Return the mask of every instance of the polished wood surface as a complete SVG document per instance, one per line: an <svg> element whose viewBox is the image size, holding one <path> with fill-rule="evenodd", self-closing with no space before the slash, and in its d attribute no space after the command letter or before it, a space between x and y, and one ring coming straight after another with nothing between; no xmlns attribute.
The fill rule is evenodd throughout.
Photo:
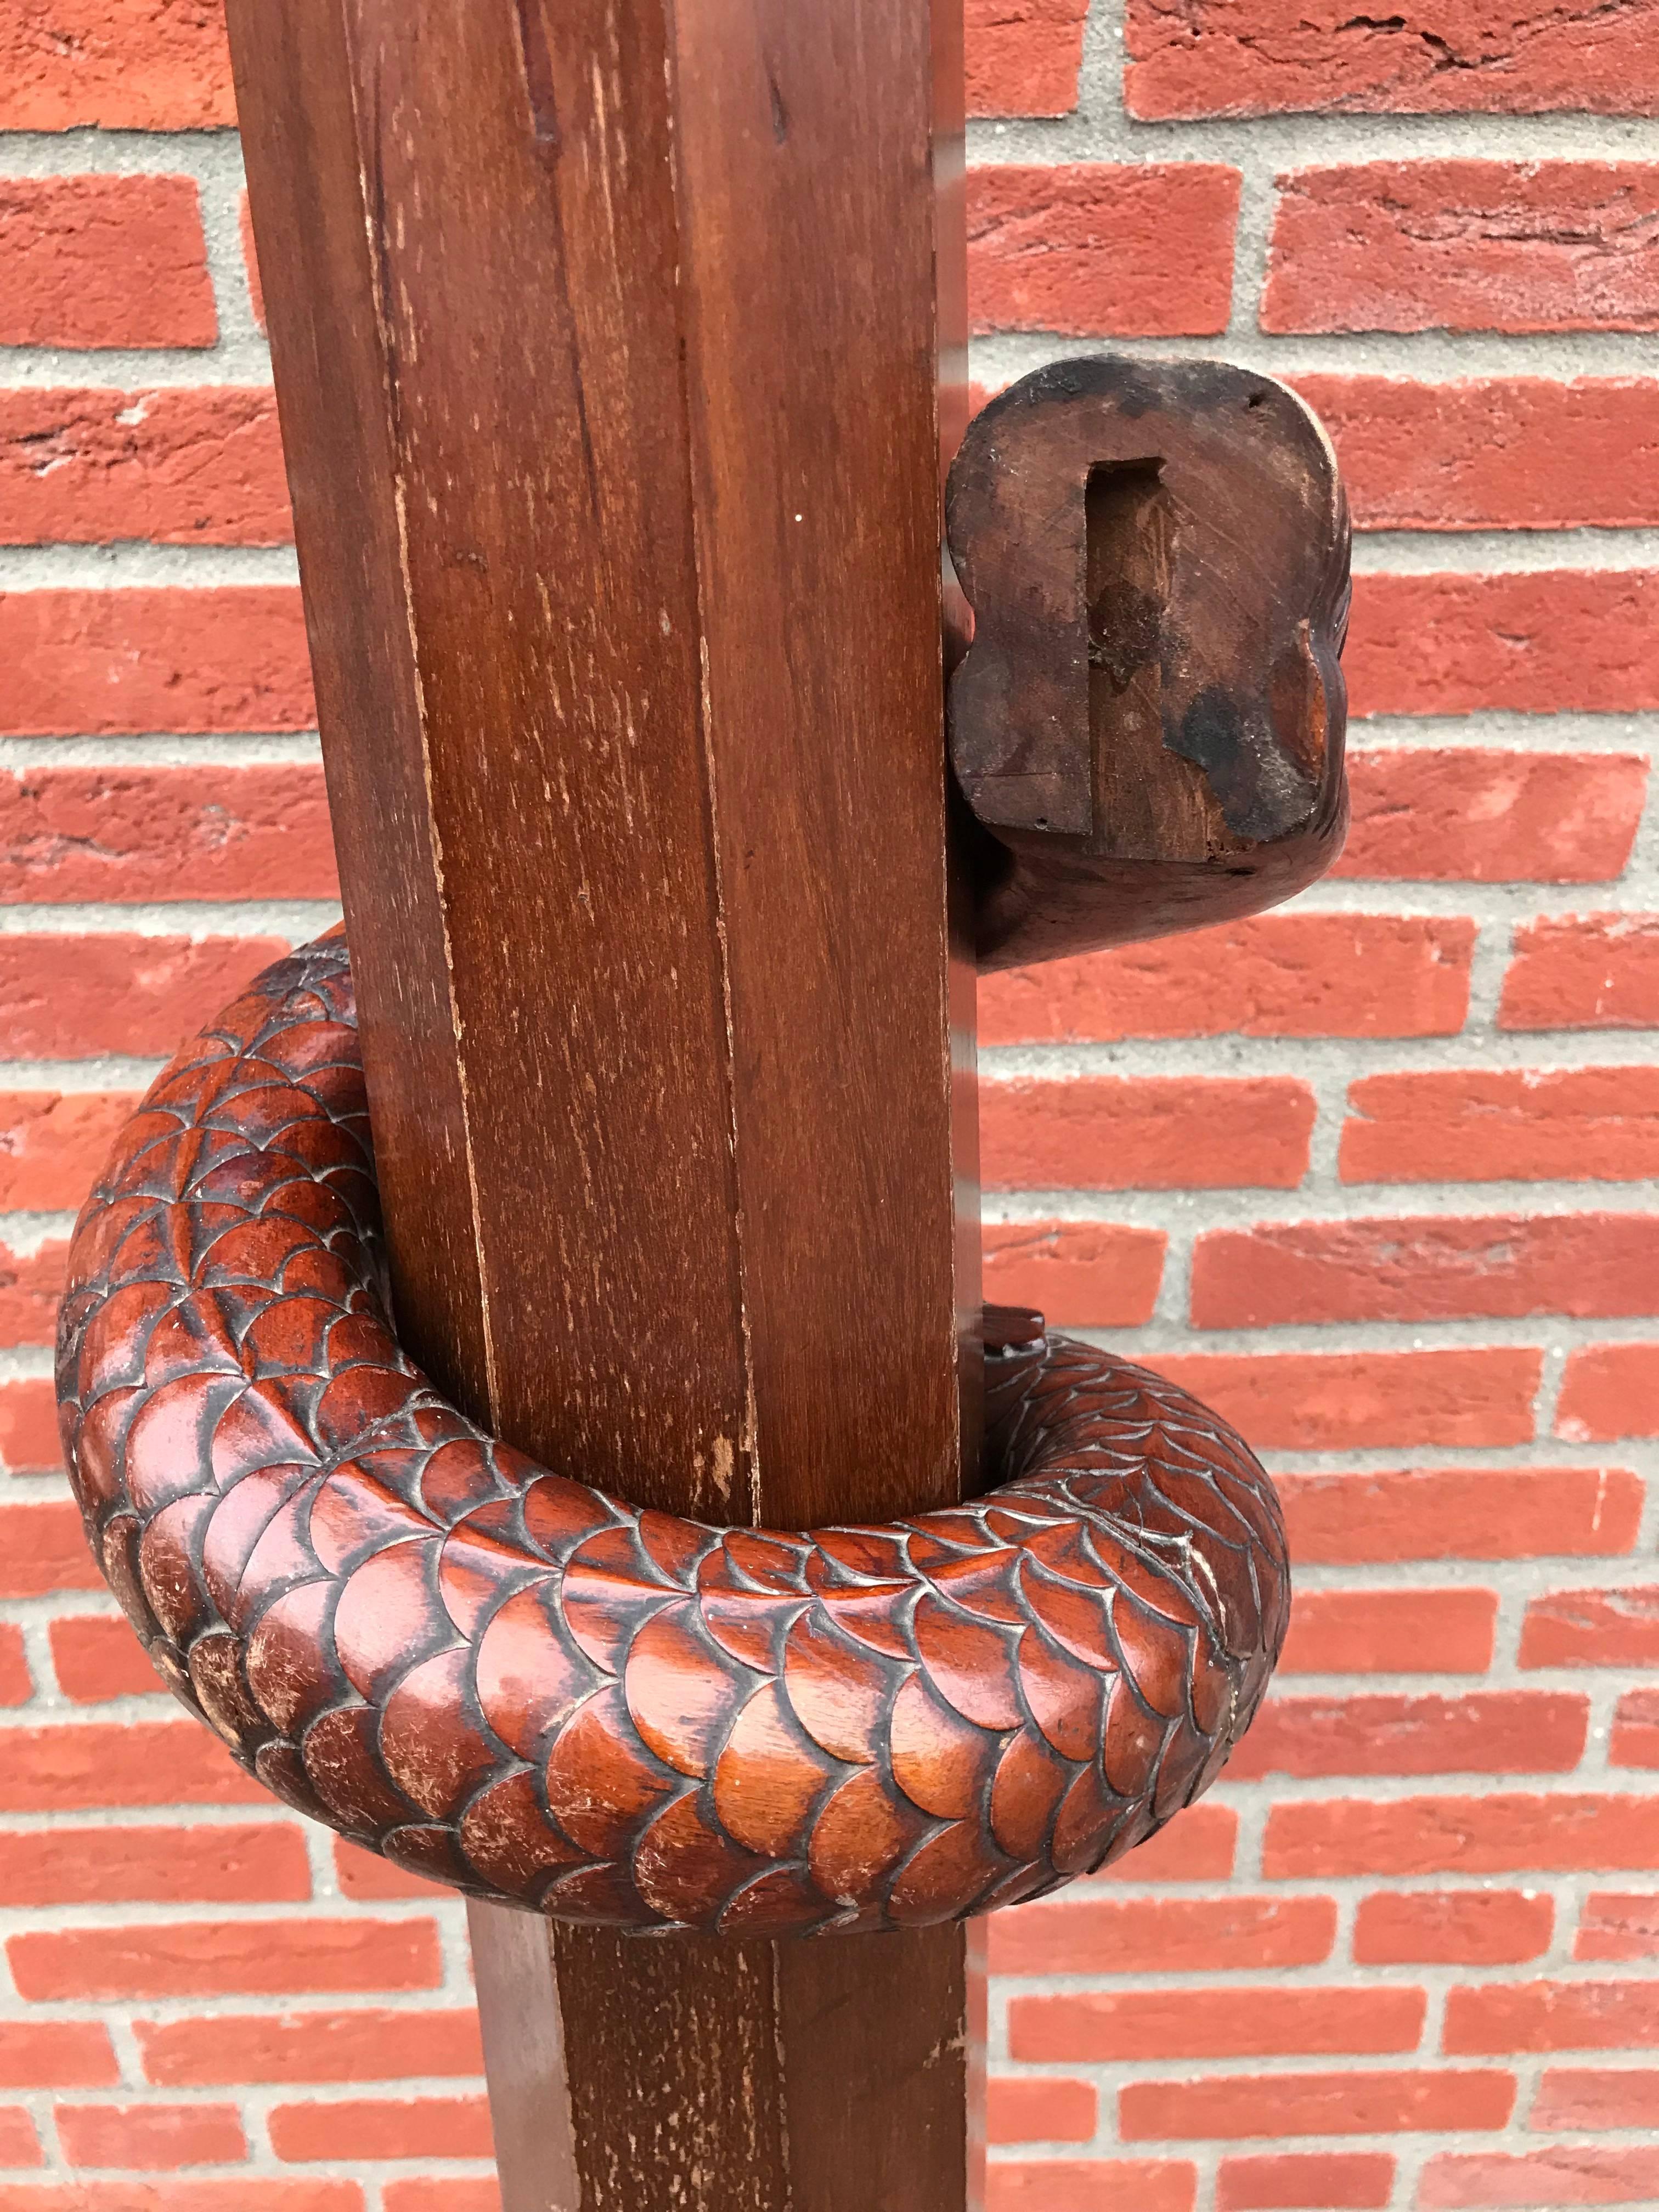
<svg viewBox="0 0 1659 2212"><path fill-rule="evenodd" d="M614 1482L626 1468L647 1501L741 1516L755 1508L714 855L702 716L699 606L675 274L667 92L650 9L386 6L258 5L232 11L252 209L276 269L266 295L349 932L355 951L399 1322L418 1358L469 1407L526 1444ZM362 579L396 601L386 623L366 636ZM366 387L346 457L339 418L356 374ZM318 266L318 235L343 233L342 265ZM519 1291L538 1270L555 1303L532 1310ZM427 1062L450 1064L448 1091L424 1089Z"/></svg>
<svg viewBox="0 0 1659 2212"><path fill-rule="evenodd" d="M960 118L950 3L833 0L820 8L499 0L236 0L231 27L390 1237L399 1328L463 1407L546 1460L677 1510L785 1524L943 1503L976 1452L976 1253L957 1194L972 1188L971 997L948 878L939 702L934 153ZM563 2074L514 2099L502 2141L522 2143L526 2097L572 2113L580 2212L649 2203L857 2206L955 2212L967 2195L962 1938L946 1929L887 1938L850 1967L769 1948L715 1978L688 1944L647 1957L605 1936L559 1934L553 1950ZM672 2138L635 2124L664 2093L662 2043L639 2023L665 2007L685 2047L751 2052L742 2094L680 2098ZM848 2160L824 2081L861 2112L877 2167ZM546 2204L543 2176L504 2171L508 2212Z"/></svg>

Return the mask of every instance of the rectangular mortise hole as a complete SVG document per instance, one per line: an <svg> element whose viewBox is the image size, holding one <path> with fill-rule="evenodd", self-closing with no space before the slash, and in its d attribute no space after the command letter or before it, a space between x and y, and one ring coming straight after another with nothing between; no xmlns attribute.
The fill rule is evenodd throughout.
<svg viewBox="0 0 1659 2212"><path fill-rule="evenodd" d="M1168 763L1163 744L1163 648L1170 592L1172 516L1160 458L1148 458L1091 466L1085 483L1085 606L1088 646L1088 708L1095 836L1102 852L1138 856L1157 850L1166 829L1161 819Z"/></svg>
<svg viewBox="0 0 1659 2212"><path fill-rule="evenodd" d="M1122 694L1147 662L1158 658L1168 592L1167 521L1160 459L1094 465L1088 472L1085 492L1086 593L1090 666L1104 675L1109 691Z"/></svg>

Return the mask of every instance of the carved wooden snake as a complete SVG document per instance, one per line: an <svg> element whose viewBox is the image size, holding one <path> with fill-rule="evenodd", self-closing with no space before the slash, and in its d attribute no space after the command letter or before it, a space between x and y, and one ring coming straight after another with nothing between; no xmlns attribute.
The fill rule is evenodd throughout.
<svg viewBox="0 0 1659 2212"><path fill-rule="evenodd" d="M152 1085L76 1225L59 1332L58 1388L64 1457L101 1568L163 1677L268 1787L304 1812L424 1875L535 1911L640 1930L691 1926L745 1935L878 1929L939 1921L1028 1899L1122 1855L1207 1786L1254 1715L1281 1644L1289 1610L1287 1559L1273 1486L1243 1441L1178 1387L1086 1345L1041 1335L1036 1316L988 1315L988 1492L957 1509L805 1534L710 1527L617 1500L494 1439L449 1405L403 1354L386 1314L374 1165L347 949L338 931L268 969ZM1338 734L1304 808L1306 877L1328 852L1341 797ZM1123 863L1079 848L1069 866L1115 875L1106 936L1122 936ZM1250 857L1221 842L1216 861L1236 886ZM1288 831L1267 858L1285 875Z"/></svg>
<svg viewBox="0 0 1659 2212"><path fill-rule="evenodd" d="M59 1394L65 1458L102 1568L163 1677L272 1790L320 1820L431 1877L557 1915L641 1928L688 1924L755 1934L926 1923L1025 1899L1123 1853L1207 1785L1255 1711L1282 1640L1289 1602L1285 1552L1273 1488L1243 1443L1176 1387L1085 1346L1052 1337L988 1357L994 1491L957 1510L806 1534L708 1527L611 1498L494 1440L444 1401L400 1351L381 1300L377 1197L346 948L338 932L276 965L167 1067L126 1128L75 1233L60 1335Z"/></svg>

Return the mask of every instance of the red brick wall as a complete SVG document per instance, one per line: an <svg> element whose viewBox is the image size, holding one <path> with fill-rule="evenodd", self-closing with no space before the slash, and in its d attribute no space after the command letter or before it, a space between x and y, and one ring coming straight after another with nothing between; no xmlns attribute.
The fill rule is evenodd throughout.
<svg viewBox="0 0 1659 2212"><path fill-rule="evenodd" d="M1659 1429L1659 878L1644 811L1659 708L1659 0L1536 9L1459 0L1373 17L1306 0L970 0L976 377L988 387L1079 342L1222 349L1297 381L1333 425L1361 526L1352 643L1356 830L1340 875L1285 915L987 987L982 1061L991 1285L1179 1371L1248 1427L1282 1481L1302 1590L1282 1686L1221 1789L1115 1875L992 1924L993 2212L1201 2212L1659 2203L1659 1577L1649 1489ZM266 957L331 919L332 883L266 358L241 250L240 183L221 33L212 0L15 0L0 25L0 2212L486 2212L493 2199L462 1920L452 1902L334 1845L246 1787L207 1735L170 1714L91 1573L53 1457L46 1347L64 1235L112 1122L161 1056Z"/></svg>

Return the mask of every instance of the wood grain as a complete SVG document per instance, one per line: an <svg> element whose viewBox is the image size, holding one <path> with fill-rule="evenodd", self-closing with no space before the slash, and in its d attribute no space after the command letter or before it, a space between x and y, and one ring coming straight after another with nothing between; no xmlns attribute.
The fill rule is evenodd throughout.
<svg viewBox="0 0 1659 2212"><path fill-rule="evenodd" d="M273 349L402 1328L460 1402L526 1448L664 1507L772 1522L887 1512L951 1497L975 1431L976 1256L957 1207L973 1164L969 972L952 947L940 738L933 169L960 88L935 91L934 27L924 0L831 0L812 11L725 0L235 0L231 24ZM867 2178L825 2136L824 2075L860 2099L892 2205L951 2212L965 2200L962 1939L948 1929L886 1939L853 1968L734 1952L720 1975L689 1945L642 1954L601 1936L558 1936L553 1951L568 2106L582 2212L668 2200L631 2178L637 2124L684 2067L682 2131L657 2142L687 2206L871 2205ZM666 2069L653 2016L677 2023L676 2051L749 2052L754 2071L703 2096L690 2054ZM548 2202L535 2172L504 2172L507 2212ZM944 2052L918 2075L904 2052Z"/></svg>

